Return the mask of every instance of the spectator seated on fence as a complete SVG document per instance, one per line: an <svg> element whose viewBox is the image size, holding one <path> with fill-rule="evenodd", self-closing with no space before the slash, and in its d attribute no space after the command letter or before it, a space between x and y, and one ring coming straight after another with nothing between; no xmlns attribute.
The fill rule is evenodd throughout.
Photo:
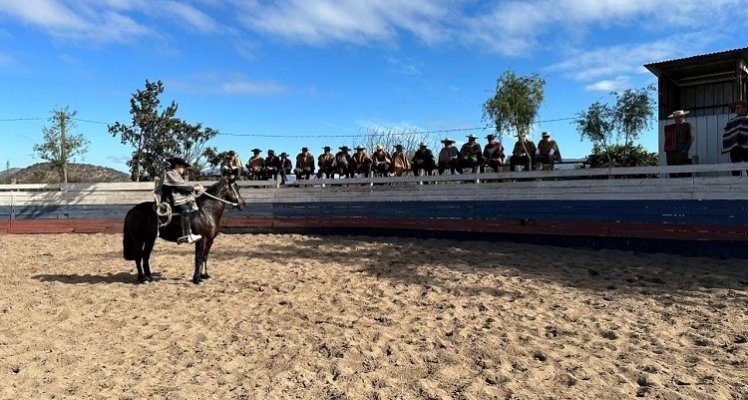
<svg viewBox="0 0 748 400"><path fill-rule="evenodd" d="M260 155L261 151L259 148L252 149L253 155L248 161L246 165L247 169L247 175L248 179L253 180L260 180L265 179L265 162L264 158Z"/></svg>
<svg viewBox="0 0 748 400"><path fill-rule="evenodd" d="M748 162L748 101L740 100L733 105L736 116L729 120L724 129L722 141L722 153L729 153L731 163L742 162ZM733 171L732 176L739 176L742 171Z"/></svg>
<svg viewBox="0 0 748 400"><path fill-rule="evenodd" d="M303 147L300 152L296 157L296 168L294 172L298 180L299 179L309 179L314 172L315 169L314 164L314 157L309 152L307 147Z"/></svg>
<svg viewBox="0 0 748 400"><path fill-rule="evenodd" d="M459 151L453 146L455 141L449 138L446 138L441 141L444 145L444 146L440 151L438 158L438 170L440 175L444 173L448 169L450 170L451 174L455 174L458 167L459 159Z"/></svg>
<svg viewBox="0 0 748 400"><path fill-rule="evenodd" d="M225 175L228 173L228 175L233 175L236 179L240 179L243 175L243 168L242 163L239 157L235 151L231 150L227 152L227 156L222 167L222 174Z"/></svg>
<svg viewBox="0 0 748 400"><path fill-rule="evenodd" d="M478 172L477 169L483 163L481 147L476 141L477 137L473 134L467 135L468 142L464 144L460 150L458 172L462 173L463 169L468 168L472 169L474 172Z"/></svg>
<svg viewBox="0 0 748 400"><path fill-rule="evenodd" d="M532 141L528 140L526 134L520 133L518 136L518 141L515 143L510 161L510 170L515 171L517 165L523 165L525 170L530 170L533 164L536 151L536 146Z"/></svg>
<svg viewBox="0 0 748 400"><path fill-rule="evenodd" d="M546 131L542 133L542 138L537 147L535 154L535 162L540 163L544 165L548 165L550 169L553 169L554 163L562 161L559 149L557 143L551 139L549 132Z"/></svg>
<svg viewBox="0 0 748 400"><path fill-rule="evenodd" d="M375 176L387 176L391 169L392 163L392 159L390 155L384 148L382 145L376 145L375 151L372 155L372 171Z"/></svg>
<svg viewBox="0 0 748 400"><path fill-rule="evenodd" d="M352 175L351 169L352 167L352 158L348 151L350 150L347 146L339 147L339 152L335 155L332 166L335 173L337 173L339 177L347 177Z"/></svg>
<svg viewBox="0 0 748 400"><path fill-rule="evenodd" d="M278 158L275 154L273 149L268 150L268 155L265 159L265 179L277 180L278 176L280 173L282 167L280 158Z"/></svg>
<svg viewBox="0 0 748 400"><path fill-rule="evenodd" d="M292 173L293 167L292 162L288 157L288 153L282 152L279 156L280 162L280 166L279 171L281 178L281 184L285 184L287 180L287 176Z"/></svg>
<svg viewBox="0 0 748 400"><path fill-rule="evenodd" d="M364 147L360 145L356 147L356 153L352 156L352 160L350 172L349 176L353 177L357 174L363 177L368 177L371 170L372 162L371 158L365 151Z"/></svg>
<svg viewBox="0 0 748 400"><path fill-rule="evenodd" d="M318 157L318 172L317 176L322 179L325 178L332 178L334 173L334 169L333 164L335 157L331 152L331 147L326 145L323 149L324 153Z"/></svg>
<svg viewBox="0 0 748 400"><path fill-rule="evenodd" d="M483 155L484 163L485 167L489 167L495 172L499 171L500 167L504 165L505 159L504 147L501 143L495 140L495 135L490 134L486 136L488 143L484 146Z"/></svg>
<svg viewBox="0 0 748 400"><path fill-rule="evenodd" d="M436 169L436 165L432 151L428 149L428 145L424 142L421 142L419 148L415 153L412 160L411 165L412 170L415 176L420 176L421 174L429 176L433 174L434 169Z"/></svg>
<svg viewBox="0 0 748 400"><path fill-rule="evenodd" d="M395 176L401 176L405 173L410 170L411 166L407 155L404 150L402 145L399 144L395 146L395 152L392 159L392 171Z"/></svg>

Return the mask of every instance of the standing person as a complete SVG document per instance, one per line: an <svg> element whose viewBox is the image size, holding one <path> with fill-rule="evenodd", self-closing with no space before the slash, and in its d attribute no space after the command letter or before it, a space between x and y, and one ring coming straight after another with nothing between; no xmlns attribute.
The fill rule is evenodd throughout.
<svg viewBox="0 0 748 400"><path fill-rule="evenodd" d="M673 118L675 123L665 127L665 143L664 148L666 155L666 165L689 165L693 162L689 157L689 151L695 139L695 129L690 123L685 121L685 117L690 111L676 110L667 118ZM692 175L687 173L671 173L669 177L686 177Z"/></svg>
<svg viewBox="0 0 748 400"><path fill-rule="evenodd" d="M536 146L532 141L528 140L526 134L520 133L517 141L514 146L512 155L510 158L510 170L515 172L517 164L522 164L526 171L530 169L534 163L534 159L536 151Z"/></svg>
<svg viewBox="0 0 748 400"><path fill-rule="evenodd" d="M335 159L335 155L331 154L331 147L326 145L323 149L324 153L318 157L318 178L332 178L334 173L333 163Z"/></svg>
<svg viewBox="0 0 748 400"><path fill-rule="evenodd" d="M500 168L499 167L504 165L505 159L504 147L501 143L495 140L495 135L490 134L485 137L489 141L484 147L483 154L483 158L486 166L491 168L494 172L498 172Z"/></svg>
<svg viewBox="0 0 748 400"><path fill-rule="evenodd" d="M314 164L314 157L308 151L308 147L302 147L301 153L297 155L296 160L296 165L295 174L298 179L309 179L314 172L315 169Z"/></svg>
<svg viewBox="0 0 748 400"><path fill-rule="evenodd" d="M429 176L433 174L433 170L436 169L436 165L432 151L428 149L428 145L424 142L421 142L419 148L415 153L411 164L412 166L412 170L415 176L419 176L422 169L425 175Z"/></svg>
<svg viewBox="0 0 748 400"><path fill-rule="evenodd" d="M729 120L724 129L722 144L722 153L729 153L731 163L748 161L748 101L744 100L740 100L734 103L734 111L736 116ZM732 176L738 176L742 173L739 171L733 171Z"/></svg>
<svg viewBox="0 0 748 400"><path fill-rule="evenodd" d="M201 235L192 233L191 220L191 214L198 210L195 194L205 191L201 185L191 185L182 177L190 166L183 158L176 157L168 160L170 167L164 176L161 188L162 200L168 202L171 206L174 213L178 213L180 217L182 236L178 238L177 243L193 243L202 239Z"/></svg>
<svg viewBox="0 0 748 400"><path fill-rule="evenodd" d="M235 151L231 150L227 152L227 158L224 165L223 169L227 170L230 174L236 177L236 179L240 179L243 175L243 168L242 163L238 155Z"/></svg>
<svg viewBox="0 0 748 400"><path fill-rule="evenodd" d="M550 165L550 169L553 169L555 162L560 162L562 161L559 149L555 140L552 140L549 132L545 131L542 134L542 138L537 147L535 154L535 162L546 164Z"/></svg>
<svg viewBox="0 0 748 400"><path fill-rule="evenodd" d="M459 159L458 161L459 151L452 145L456 142L450 138L446 138L441 141L444 145L444 146L440 151L438 158L438 169L440 176L449 167L451 174L455 174L458 167Z"/></svg>
<svg viewBox="0 0 748 400"><path fill-rule="evenodd" d="M345 177L352 176L351 167L352 169L352 158L348 151L350 150L347 146L339 147L339 152L335 156L332 165L334 172L338 173L339 178Z"/></svg>
<svg viewBox="0 0 748 400"><path fill-rule="evenodd" d="M247 166L247 173L248 179L253 180L259 180L264 179L264 174L265 162L264 158L260 155L261 151L259 148L252 149L253 155L248 161Z"/></svg>
<svg viewBox="0 0 748 400"><path fill-rule="evenodd" d="M360 174L361 176L368 177L371 170L372 161L369 155L365 152L365 148L360 145L355 148L356 152L352 157L352 162L349 176L353 178L355 174Z"/></svg>
<svg viewBox="0 0 748 400"><path fill-rule="evenodd" d="M392 170L395 176L401 176L407 171L411 169L410 161L405 153L401 144L395 145L395 152L392 159Z"/></svg>
<svg viewBox="0 0 748 400"><path fill-rule="evenodd" d="M375 175L382 176L387 176L391 169L392 164L392 160L390 154L386 151L382 145L376 145L375 151L372 155L372 170Z"/></svg>
<svg viewBox="0 0 748 400"><path fill-rule="evenodd" d="M476 142L477 136L470 134L467 136L468 142L463 145L460 150L460 158L458 170L461 174L464 168L471 168L475 172L480 172L476 170L482 163L482 155L481 146Z"/></svg>

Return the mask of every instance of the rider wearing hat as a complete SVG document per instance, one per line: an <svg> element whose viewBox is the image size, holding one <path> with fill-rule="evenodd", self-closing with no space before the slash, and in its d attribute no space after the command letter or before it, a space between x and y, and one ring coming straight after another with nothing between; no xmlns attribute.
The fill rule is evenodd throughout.
<svg viewBox="0 0 748 400"><path fill-rule="evenodd" d="M165 173L161 189L162 195L162 201L168 202L174 211L179 213L182 233L182 236L178 238L177 243L193 243L200 240L202 236L197 234L193 234L191 228L191 220L190 216L193 211L197 210L196 199L196 194L200 194L205 189L200 185L191 185L184 179L183 175L190 164L181 158L177 157L168 160L170 166L169 170Z"/></svg>
<svg viewBox="0 0 748 400"><path fill-rule="evenodd" d="M414 154L411 165L413 172L415 176L419 176L421 170L423 170L425 175L432 175L433 171L436 167L436 165L432 151L428 149L428 145L424 142L421 142L418 150Z"/></svg>

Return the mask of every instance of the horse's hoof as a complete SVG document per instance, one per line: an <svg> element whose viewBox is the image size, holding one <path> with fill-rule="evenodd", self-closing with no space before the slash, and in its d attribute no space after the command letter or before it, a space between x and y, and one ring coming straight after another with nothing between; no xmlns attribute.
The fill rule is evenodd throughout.
<svg viewBox="0 0 748 400"><path fill-rule="evenodd" d="M211 278L212 277L208 274L202 274L200 275L201 279L206 279L206 280Z"/></svg>
<svg viewBox="0 0 748 400"><path fill-rule="evenodd" d="M148 282L153 282L153 277L150 275L146 276L147 283Z"/></svg>
<svg viewBox="0 0 748 400"><path fill-rule="evenodd" d="M198 277L194 278L193 279L193 283L196 285L200 285L202 282L202 280Z"/></svg>

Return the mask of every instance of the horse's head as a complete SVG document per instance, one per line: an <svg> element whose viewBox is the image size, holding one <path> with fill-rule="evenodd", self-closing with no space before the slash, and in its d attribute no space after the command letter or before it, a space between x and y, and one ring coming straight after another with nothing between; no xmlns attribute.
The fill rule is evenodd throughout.
<svg viewBox="0 0 748 400"><path fill-rule="evenodd" d="M236 176L232 174L226 174L222 177L222 181L224 181L228 188L228 192L226 196L226 200L233 203L237 204L235 207L241 210L245 207L245 202L243 198L240 193L240 189L236 181Z"/></svg>

